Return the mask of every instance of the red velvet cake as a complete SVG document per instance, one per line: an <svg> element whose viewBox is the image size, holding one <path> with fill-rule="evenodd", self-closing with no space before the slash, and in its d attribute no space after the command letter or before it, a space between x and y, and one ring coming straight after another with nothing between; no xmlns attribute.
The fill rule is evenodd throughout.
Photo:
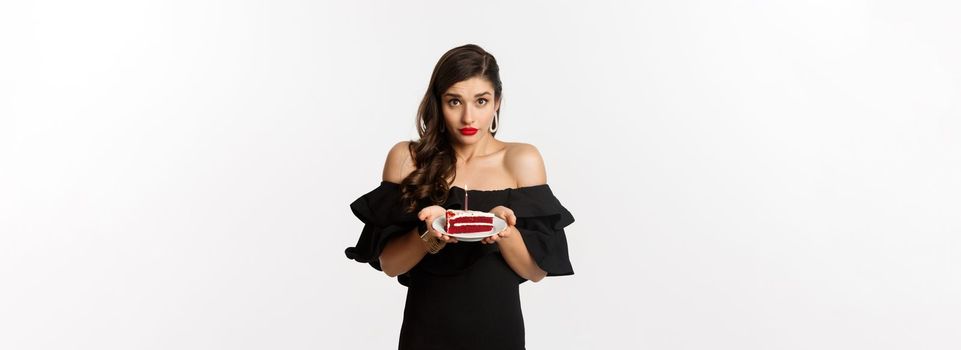
<svg viewBox="0 0 961 350"><path fill-rule="evenodd" d="M471 233L490 232L493 228L493 221L494 215L489 213L469 210L460 210L448 209L446 212L447 225L446 223L446 232L449 234Z"/></svg>

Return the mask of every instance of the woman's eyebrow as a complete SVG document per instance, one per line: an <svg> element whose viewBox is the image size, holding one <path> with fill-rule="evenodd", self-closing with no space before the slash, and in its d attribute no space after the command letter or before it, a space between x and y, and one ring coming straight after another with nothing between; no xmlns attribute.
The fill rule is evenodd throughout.
<svg viewBox="0 0 961 350"><path fill-rule="evenodd" d="M449 96L458 97L462 97L458 94L450 93L445 93L444 96ZM480 93L475 95L475 97L479 97L491 93L488 91L484 91L486 92Z"/></svg>

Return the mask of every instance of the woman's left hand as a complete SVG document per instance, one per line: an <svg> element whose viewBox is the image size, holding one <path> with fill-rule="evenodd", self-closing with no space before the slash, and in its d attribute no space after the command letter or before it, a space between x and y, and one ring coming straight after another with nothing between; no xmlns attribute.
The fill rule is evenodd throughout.
<svg viewBox="0 0 961 350"><path fill-rule="evenodd" d="M502 206L497 206L490 211L489 213L493 214L506 222L508 227L496 234L482 239L481 242L485 244L491 244L495 243L500 239L510 237L517 230L513 227L516 225L516 217L512 209Z"/></svg>

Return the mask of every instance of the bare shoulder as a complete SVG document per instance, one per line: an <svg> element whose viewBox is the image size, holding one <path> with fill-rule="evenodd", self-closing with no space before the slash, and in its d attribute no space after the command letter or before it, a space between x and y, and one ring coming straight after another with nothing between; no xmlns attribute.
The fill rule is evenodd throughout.
<svg viewBox="0 0 961 350"><path fill-rule="evenodd" d="M394 183L399 183L411 173L415 170L413 158L410 149L411 141L401 141L393 146L388 153L385 163L383 173L383 180Z"/></svg>
<svg viewBox="0 0 961 350"><path fill-rule="evenodd" d="M538 149L533 145L525 143L507 143L506 151L504 157L505 166L515 179L518 187L525 187L546 184L547 180L546 175L546 170L543 159Z"/></svg>

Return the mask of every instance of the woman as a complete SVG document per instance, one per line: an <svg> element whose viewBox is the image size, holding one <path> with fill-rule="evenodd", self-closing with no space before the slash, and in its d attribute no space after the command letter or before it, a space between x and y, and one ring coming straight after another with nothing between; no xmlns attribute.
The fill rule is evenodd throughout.
<svg viewBox="0 0 961 350"><path fill-rule="evenodd" d="M399 345L401 349L524 349L524 329L518 287L525 280L540 281L543 277L574 274L568 256L564 227L575 220L560 203L546 183L545 167L537 149L529 144L504 142L494 138L500 125L499 115L502 90L498 66L494 57L476 45L465 45L446 52L436 65L417 115L419 140L399 143L389 150L380 186L351 203L352 212L366 224L356 245L346 249L346 256L397 278L408 289ZM478 242L460 242L431 228L434 219L445 214L445 209L462 209L487 211L504 220L507 228Z"/></svg>

